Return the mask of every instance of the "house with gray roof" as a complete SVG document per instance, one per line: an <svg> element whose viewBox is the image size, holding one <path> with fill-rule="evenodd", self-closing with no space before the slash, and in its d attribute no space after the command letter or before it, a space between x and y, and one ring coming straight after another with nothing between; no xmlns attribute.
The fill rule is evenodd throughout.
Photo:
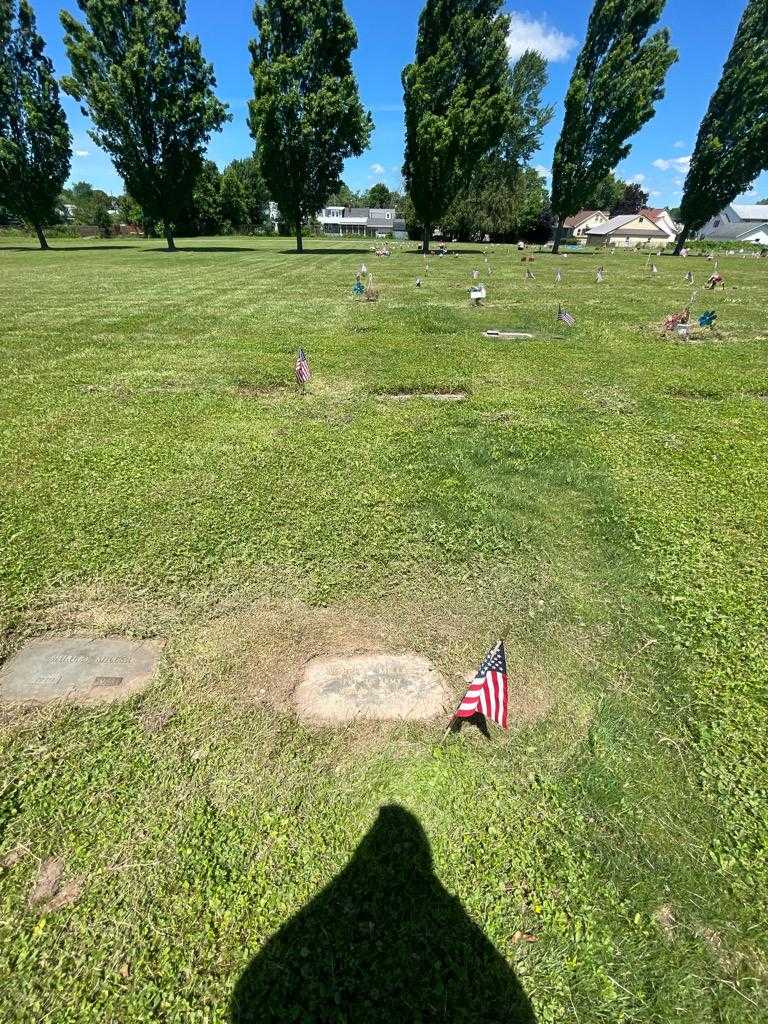
<svg viewBox="0 0 768 1024"><path fill-rule="evenodd" d="M698 234L700 238L725 241L749 242L768 246L768 205L731 204L707 222Z"/></svg>
<svg viewBox="0 0 768 1024"><path fill-rule="evenodd" d="M357 236L382 238L391 234L396 238L407 239L405 221L397 216L394 208L359 208L340 206L324 207L317 217L324 235L333 236Z"/></svg>

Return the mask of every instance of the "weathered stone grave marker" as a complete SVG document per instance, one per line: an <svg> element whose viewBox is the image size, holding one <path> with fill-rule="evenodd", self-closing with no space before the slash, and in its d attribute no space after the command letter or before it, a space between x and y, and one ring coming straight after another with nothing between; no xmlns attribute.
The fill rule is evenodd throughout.
<svg viewBox="0 0 768 1024"><path fill-rule="evenodd" d="M432 718L444 711L447 699L444 681L430 661L417 656L365 655L353 657L333 657L312 660L307 667L302 681L295 693L297 708L303 717L332 722L339 722L360 719L398 719L421 720Z"/></svg>
<svg viewBox="0 0 768 1024"><path fill-rule="evenodd" d="M107 701L123 699L143 688L154 674L164 643L158 640L138 642L125 639L51 638L30 641L0 669L0 702L32 701L42 703L60 699Z"/></svg>

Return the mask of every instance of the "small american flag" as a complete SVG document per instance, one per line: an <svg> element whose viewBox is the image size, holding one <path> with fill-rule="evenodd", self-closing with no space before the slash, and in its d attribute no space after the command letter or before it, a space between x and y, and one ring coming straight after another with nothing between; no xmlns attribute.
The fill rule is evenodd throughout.
<svg viewBox="0 0 768 1024"><path fill-rule="evenodd" d="M530 280L535 281L536 279L535 275L533 273L530 269L531 268L527 268L526 271L526 280Z"/></svg>
<svg viewBox="0 0 768 1024"><path fill-rule="evenodd" d="M503 639L495 645L486 657L469 687L456 713L456 718L469 718L478 712L489 718L506 730L508 726L508 679Z"/></svg>
<svg viewBox="0 0 768 1024"><path fill-rule="evenodd" d="M601 267L599 267L596 272L596 283L604 283L604 269Z"/></svg>
<svg viewBox="0 0 768 1024"><path fill-rule="evenodd" d="M558 284L562 282L562 275L560 269L558 269L555 276L555 283Z"/></svg>
<svg viewBox="0 0 768 1024"><path fill-rule="evenodd" d="M560 306L558 306L557 320L565 324L570 327L575 325L575 318L566 310Z"/></svg>
<svg viewBox="0 0 768 1024"><path fill-rule="evenodd" d="M299 349L295 366L295 373L297 381L304 386L310 379L310 371L306 355L303 349Z"/></svg>

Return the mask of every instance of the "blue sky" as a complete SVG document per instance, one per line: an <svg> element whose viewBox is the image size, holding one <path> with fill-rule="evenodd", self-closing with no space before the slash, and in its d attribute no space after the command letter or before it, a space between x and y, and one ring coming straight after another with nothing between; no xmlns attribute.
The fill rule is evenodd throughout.
<svg viewBox="0 0 768 1024"><path fill-rule="evenodd" d="M668 0L661 22L669 28L681 58L668 75L665 99L658 105L656 116L634 139L631 155L618 169L623 178L640 181L654 205L676 205L700 120L717 82L744 4L723 4L721 0ZM401 69L413 56L418 16L424 0L347 0L347 8L357 27L360 43L353 58L363 101L371 111L376 125L370 149L360 158L348 161L343 175L352 188L364 188L381 179L393 187L399 186L403 147ZM234 120L210 141L209 156L222 168L229 160L249 154L253 148L246 124L246 105L251 92L247 43L254 33L251 0L188 0L188 30L200 36L206 57L215 65L219 97L229 104ZM588 0L522 0L506 5L514 20L509 44L513 56L530 44L540 49L549 60L550 81L545 98L556 105L555 117L543 136L542 148L532 162L548 172L562 120L562 100L592 5ZM71 180L86 180L110 192L121 191L121 183L106 155L97 149L87 134L88 123L70 97L63 99L75 141ZM59 74L69 71L57 14L63 5L77 15L75 1L33 0L40 28ZM753 202L768 195L768 173L764 173L745 198Z"/></svg>

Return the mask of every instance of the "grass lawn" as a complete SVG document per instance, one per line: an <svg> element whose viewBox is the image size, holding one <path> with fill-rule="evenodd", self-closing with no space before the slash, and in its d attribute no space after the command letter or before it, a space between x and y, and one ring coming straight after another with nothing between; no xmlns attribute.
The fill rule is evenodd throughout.
<svg viewBox="0 0 768 1024"><path fill-rule="evenodd" d="M767 543L768 261L720 258L728 291L696 299L718 311L719 334L695 344L662 338L655 325L688 302L687 268L701 285L712 264L661 257L652 278L641 255L537 257L530 282L514 249L465 247L457 258L424 258L407 250L380 261L363 242L309 241L301 258L286 239L194 239L173 256L157 242L54 243L46 254L21 241L0 247L0 657L46 632L166 638L158 682L121 706L4 708L0 735L0 1018L8 1024L256 1023L316 1024L756 1022L768 1019ZM510 733L465 731L438 747L445 722L313 729L295 719L290 696L311 656L371 650L426 655L450 679L456 694L507 621L511 696ZM65 904L54 910L28 903L42 862L62 858ZM365 259L382 295L372 304L353 300L354 272ZM387 392L463 390L466 401L387 400ZM304 397L292 380L297 346L305 347L314 376ZM493 341L481 336L489 326L534 331L533 341ZM470 308L466 294L476 267L489 289L485 308ZM558 300L577 317L572 330L554 322ZM606 263L606 283L593 284L598 262Z"/></svg>

